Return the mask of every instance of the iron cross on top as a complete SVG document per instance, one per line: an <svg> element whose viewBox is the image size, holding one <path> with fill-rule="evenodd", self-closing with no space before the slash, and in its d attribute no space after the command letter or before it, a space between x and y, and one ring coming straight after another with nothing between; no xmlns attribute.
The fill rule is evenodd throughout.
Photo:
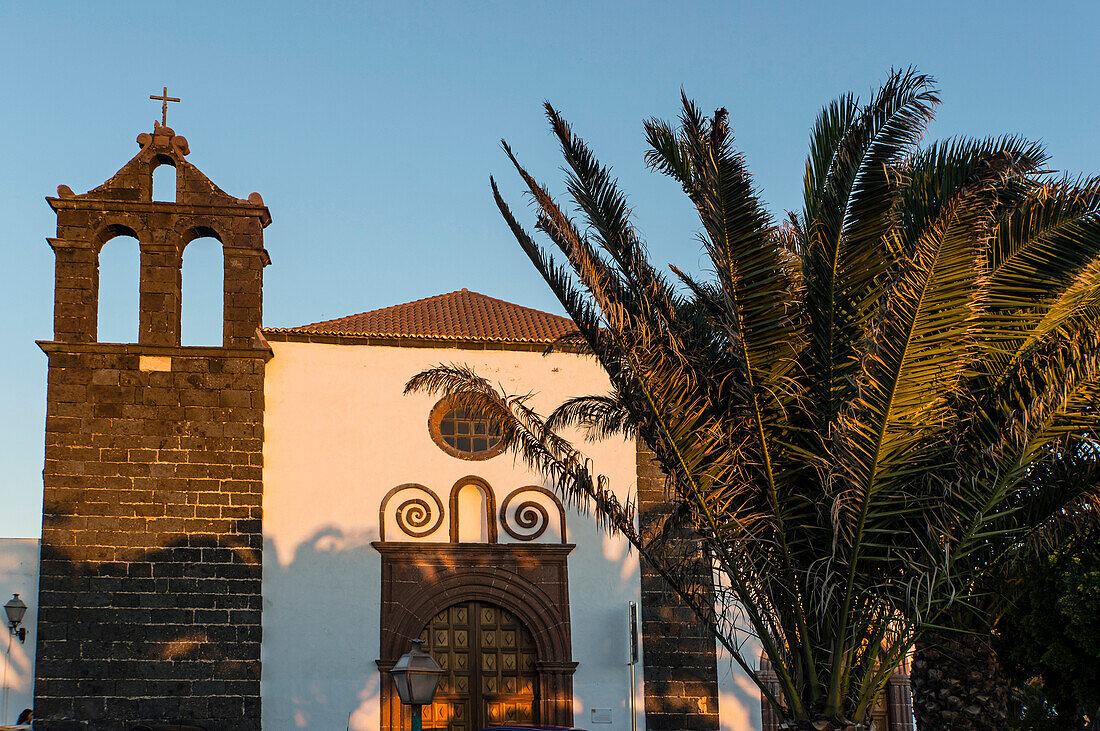
<svg viewBox="0 0 1100 731"><path fill-rule="evenodd" d="M166 121L168 102L180 102L180 98L172 98L167 95L167 88L163 87L162 96L150 95L150 99L162 101L162 126L167 126Z"/></svg>

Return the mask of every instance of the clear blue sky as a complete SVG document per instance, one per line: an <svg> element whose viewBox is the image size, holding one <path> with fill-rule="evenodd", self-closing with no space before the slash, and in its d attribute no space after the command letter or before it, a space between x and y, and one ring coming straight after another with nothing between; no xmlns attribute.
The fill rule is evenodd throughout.
<svg viewBox="0 0 1100 731"><path fill-rule="evenodd" d="M706 109L728 106L737 138L774 212L798 207L808 131L820 106L848 89L864 94L895 66L913 65L937 78L945 100L929 137L1018 133L1045 141L1058 169L1100 173L1100 52L1096 41L1100 4L1093 2L779 2L761 3L541 2L460 3L30 2L0 3L0 216L5 224L0 246L0 537L39 535L46 360L33 341L52 336L53 254L45 242L56 222L43 198L63 183L82 193L109 177L137 151L135 137L159 117L159 104L147 98L165 85L184 101L169 110L169 125L191 142L189 159L232 195L261 191L275 218L265 237L274 264L266 270L265 325L290 326L349 314L466 287L529 306L561 311L500 220L488 193L488 174L496 172L516 206L524 205L497 141L504 136L539 178L561 191L560 163L539 108L547 98L560 108L622 179L654 258L696 270L701 263L691 214L674 185L644 169L641 121L648 116L675 117L681 86ZM213 265L197 253L184 272L208 279L187 289L208 299L184 311L208 316L218 308ZM132 317L137 292L104 304L103 323Z"/></svg>

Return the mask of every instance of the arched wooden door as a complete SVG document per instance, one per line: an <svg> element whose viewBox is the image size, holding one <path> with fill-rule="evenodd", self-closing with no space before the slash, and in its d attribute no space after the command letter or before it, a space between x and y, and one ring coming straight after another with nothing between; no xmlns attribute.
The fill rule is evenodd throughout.
<svg viewBox="0 0 1100 731"><path fill-rule="evenodd" d="M435 616L421 634L425 649L434 657L444 670L432 709L423 708L423 728L441 731L478 731L484 728L507 723L538 723L538 707L537 650L530 632L514 614L493 603L470 601L451 606Z"/></svg>

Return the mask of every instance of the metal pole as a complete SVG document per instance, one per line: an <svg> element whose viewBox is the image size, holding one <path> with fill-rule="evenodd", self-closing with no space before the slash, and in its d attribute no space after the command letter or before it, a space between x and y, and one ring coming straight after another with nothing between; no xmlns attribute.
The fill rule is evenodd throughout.
<svg viewBox="0 0 1100 731"><path fill-rule="evenodd" d="M3 701L2 716L0 716L0 724L6 723L8 715L9 688L8 685L8 668L10 664L10 654L14 632L10 632L8 645L5 660L3 676Z"/></svg>
<svg viewBox="0 0 1100 731"><path fill-rule="evenodd" d="M629 677L630 689L629 693L630 703L630 717L631 731L637 731L636 692L636 685L635 666L638 661L638 639L637 616L637 604L631 600L628 604L628 619Z"/></svg>
<svg viewBox="0 0 1100 731"><path fill-rule="evenodd" d="M422 722L421 705L412 705L412 731L422 731Z"/></svg>
<svg viewBox="0 0 1100 731"><path fill-rule="evenodd" d="M631 731L637 731L636 702L635 693L635 667L632 662L629 667L630 669L630 697L631 719Z"/></svg>

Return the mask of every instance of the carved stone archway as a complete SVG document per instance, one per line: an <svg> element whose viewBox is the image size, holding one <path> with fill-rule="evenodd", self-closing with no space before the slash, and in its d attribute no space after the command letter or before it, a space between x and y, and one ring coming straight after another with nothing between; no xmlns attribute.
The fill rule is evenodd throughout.
<svg viewBox="0 0 1100 731"><path fill-rule="evenodd" d="M381 673L382 731L399 731L404 728L403 708L393 689L388 671L438 612L465 601L479 600L499 605L516 615L530 631L538 650L539 718L543 724L572 726L572 676L577 664L572 662L568 595L567 558L574 545L531 544L522 546L494 544L459 544L377 542L371 545L382 555L381 650L377 663Z"/></svg>

